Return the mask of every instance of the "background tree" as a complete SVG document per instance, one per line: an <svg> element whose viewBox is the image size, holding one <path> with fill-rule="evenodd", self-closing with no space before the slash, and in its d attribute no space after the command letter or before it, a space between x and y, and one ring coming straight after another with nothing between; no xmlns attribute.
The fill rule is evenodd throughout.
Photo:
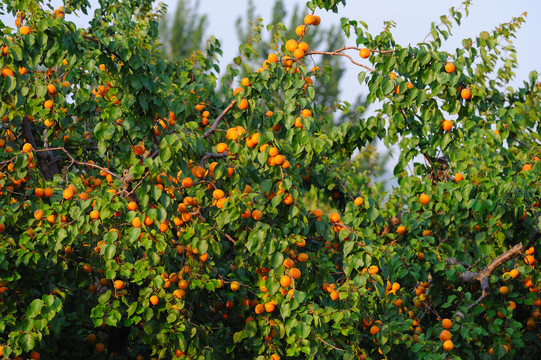
<svg viewBox="0 0 541 360"><path fill-rule="evenodd" d="M174 14L173 16L167 15L162 17L159 23L159 30L161 43L164 47L164 55L170 59L181 59L187 57L197 50L205 49L205 30L208 25L207 15L198 13L199 1L183 0L178 0Z"/></svg>
<svg viewBox="0 0 541 360"><path fill-rule="evenodd" d="M300 8L296 3L290 15L282 0L275 0L272 10L271 17L267 27L269 33L263 30L261 17L257 14L254 2L249 0L245 16L239 17L236 21L237 36L241 44L250 44L252 51L247 52L240 77L244 77L248 73L259 67L261 62L261 54L268 54L280 46L275 40L283 37L289 39L296 38L295 29L309 11L305 8ZM340 91L339 85L345 70L344 62L336 57L321 58L313 57L307 62L324 70L328 75L323 79L325 86L316 86L316 101L328 108L337 106ZM338 25L329 25L316 33L308 33L303 37L303 41L310 44L315 48L325 51L330 51L342 47L346 40L342 31ZM358 101L354 104L353 108L365 105L358 97ZM336 117L336 121L343 121L345 117ZM279 25L287 22L287 26Z"/></svg>

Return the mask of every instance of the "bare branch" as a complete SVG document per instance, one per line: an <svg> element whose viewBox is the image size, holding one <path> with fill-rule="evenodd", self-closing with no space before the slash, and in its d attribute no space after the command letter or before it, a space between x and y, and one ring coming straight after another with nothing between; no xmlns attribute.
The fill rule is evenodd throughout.
<svg viewBox="0 0 541 360"><path fill-rule="evenodd" d="M84 166L89 167L96 168L113 176L122 181L124 179L120 176L101 166L95 164L84 162L77 161L65 148L61 147L54 147L56 148L41 149L35 150L36 153L49 151L58 150L62 151L70 158L71 162L80 166Z"/></svg>
<svg viewBox="0 0 541 360"><path fill-rule="evenodd" d="M325 344L334 349L340 351L345 352L346 350L339 348L330 344L324 340L322 339L317 335L316 334L316 338Z"/></svg>
<svg viewBox="0 0 541 360"><path fill-rule="evenodd" d="M219 124L219 123L225 116L236 104L236 100L233 100L222 112L215 120L212 125L202 136L203 140L211 136L216 130Z"/></svg>
<svg viewBox="0 0 541 360"><path fill-rule="evenodd" d="M45 179L50 180L52 179L58 169L56 163L52 164L48 162L48 157L47 153L37 152L38 166ZM25 139L28 143L32 145L33 149L37 150L38 147L35 141L28 121L26 117L23 117L22 124L22 129L23 135Z"/></svg>
<svg viewBox="0 0 541 360"><path fill-rule="evenodd" d="M205 157L204 155L200 162L201 167L204 167L205 162L209 159L220 159L225 158L228 156L228 152L226 151L222 153L206 153Z"/></svg>
<svg viewBox="0 0 541 360"><path fill-rule="evenodd" d="M308 51L305 55L305 56L312 55L324 55L339 56L343 56L349 59L352 63L365 69L371 72L372 72L376 71L374 70L369 67L354 61L352 57L344 53L340 53L341 49L330 52L320 51Z"/></svg>
<svg viewBox="0 0 541 360"><path fill-rule="evenodd" d="M470 311L474 307L485 299L491 293L489 278L492 273L499 267L506 262L522 254L524 246L521 242L499 256L491 262L482 270L477 272L465 271L458 276L461 281L472 283L479 282L482 292L480 297L473 303L468 306L467 310ZM541 233L537 233L528 243L527 248L532 245L541 237ZM460 264L455 258L451 258L446 261L452 265ZM456 314L463 316L461 312L457 311Z"/></svg>

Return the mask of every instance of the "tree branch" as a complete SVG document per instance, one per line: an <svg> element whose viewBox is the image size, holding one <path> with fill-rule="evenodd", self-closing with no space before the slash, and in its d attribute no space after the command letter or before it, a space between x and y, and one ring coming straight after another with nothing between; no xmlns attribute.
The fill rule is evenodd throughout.
<svg viewBox="0 0 541 360"><path fill-rule="evenodd" d="M342 56L348 58L352 63L365 69L371 72L374 72L375 70L367 66L354 61L352 57L344 53L339 52L343 50L344 49L339 49L331 52L321 51L308 51L305 55L305 56L312 55L323 55L338 56Z"/></svg>
<svg viewBox="0 0 541 360"><path fill-rule="evenodd" d="M487 297L491 293L489 278L492 273L499 267L506 262L522 254L525 247L521 242L499 256L486 266L483 270L475 272L470 271L466 271L458 275L458 278L464 282L474 283L479 281L481 288L481 296L473 303L468 306L467 310L470 311ZM534 244L541 237L541 233L537 232L530 240L526 246L527 249ZM463 263L459 263L455 258L447 259L447 263L453 265L459 264L464 265ZM464 316L461 312L457 311L457 315Z"/></svg>
<svg viewBox="0 0 541 360"><path fill-rule="evenodd" d="M228 156L228 152L226 151L222 153L206 153L205 157L204 155L200 162L201 167L204 167L205 162L209 159L211 158L214 159L220 159L225 158Z"/></svg>
<svg viewBox="0 0 541 360"><path fill-rule="evenodd" d="M36 153L48 151L59 150L63 151L70 159L71 160L71 164L76 164L80 166L84 166L89 167L100 169L100 170L109 174L115 177L121 181L123 181L123 177L120 176L101 166L95 164L84 162L77 161L65 148L61 147L56 147L54 148L50 148L46 149L36 150L35 149Z"/></svg>
<svg viewBox="0 0 541 360"><path fill-rule="evenodd" d="M317 335L316 334L316 338L325 344L334 349L340 351L345 352L346 350L339 348L330 344L321 338Z"/></svg>
<svg viewBox="0 0 541 360"><path fill-rule="evenodd" d="M50 164L48 161L48 157L46 153L41 152L37 152L38 167L40 170L43 176L46 180L51 180L55 174L53 169L57 169L56 164ZM39 149L35 141L27 118L23 116L22 123L22 129L23 135L27 143L31 144L34 150Z"/></svg>
<svg viewBox="0 0 541 360"><path fill-rule="evenodd" d="M219 124L219 123L231 109L235 106L237 100L233 100L222 112L215 120L210 128L202 135L202 139L205 139L211 136L216 130Z"/></svg>

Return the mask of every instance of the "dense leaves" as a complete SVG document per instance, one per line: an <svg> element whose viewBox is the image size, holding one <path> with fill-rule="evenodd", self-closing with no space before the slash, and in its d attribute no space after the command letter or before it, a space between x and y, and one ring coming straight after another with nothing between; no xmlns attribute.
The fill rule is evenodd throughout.
<svg viewBox="0 0 541 360"><path fill-rule="evenodd" d="M540 232L539 200L541 87L534 72L518 90L508 86L516 63L511 38L524 20L521 16L464 42L453 54L439 50L463 15L453 8L418 46L402 47L393 40L391 21L380 34L371 34L361 20L342 19L341 27L358 45L333 51L291 51L306 31L315 33L326 12L311 13L295 30L294 40L275 35L280 48L272 54L257 54L265 63L241 81L242 86L217 90L219 43L180 62L162 59L157 25L164 8L152 9L148 1L103 1L85 31L65 19L65 14L88 10L87 2L72 2L55 11L36 2L8 1L0 9L13 15L15 26L2 25L0 177L0 351L6 357L52 358L244 358L445 359L534 358L541 353L539 326L539 276L537 257ZM304 56L340 56L359 65L359 81L369 86L368 102L378 105L372 116L353 115L337 127L323 120L330 111L314 100L316 87L324 85L332 71L304 65ZM394 171L399 187L387 193L370 177L375 159L370 143L376 139L400 149ZM336 11L341 1L311 1L309 7ZM234 78L236 69L232 65L226 78Z"/></svg>

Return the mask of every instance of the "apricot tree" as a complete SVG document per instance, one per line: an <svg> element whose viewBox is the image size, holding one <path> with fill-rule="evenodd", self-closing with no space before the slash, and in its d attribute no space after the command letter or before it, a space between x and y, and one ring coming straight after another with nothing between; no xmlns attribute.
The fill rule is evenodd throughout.
<svg viewBox="0 0 541 360"><path fill-rule="evenodd" d="M337 11L340 0L308 1L309 12L291 40L277 32L265 61L236 87L217 91L219 43L209 43L207 49L183 61L165 61L159 54L158 21L162 11L144 0L118 1L101 0L88 29L80 29L64 15L89 10L87 1L71 1L54 10L39 1L3 1L0 10L13 15L15 27L1 26L0 255L0 357L40 359L87 358L278 359L282 358L411 359L535 358L541 354L538 255L540 232L539 202L541 87L534 72L519 89L508 86L517 65L511 39L525 18L521 16L468 40L452 54L440 48L468 9L469 1L434 23L426 40L414 46L402 46L393 40L391 22L379 33L372 35L362 21L343 18L340 26L355 45L321 52L302 42L305 32L316 32L327 10ZM312 57L339 56L359 67L359 82L369 85L368 101L379 106L372 117L351 113L351 120L334 127L320 121L329 110L314 102L315 87L324 86L333 69L311 67ZM351 155L377 139L401 149L394 172L400 186L388 193L382 192Z"/></svg>

